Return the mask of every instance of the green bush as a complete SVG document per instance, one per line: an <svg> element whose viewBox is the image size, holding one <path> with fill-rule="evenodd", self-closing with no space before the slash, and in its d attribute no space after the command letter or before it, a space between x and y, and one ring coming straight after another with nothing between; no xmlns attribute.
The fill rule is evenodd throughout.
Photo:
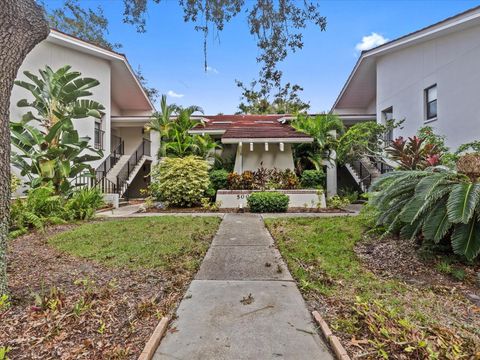
<svg viewBox="0 0 480 360"><path fill-rule="evenodd" d="M49 185L36 188L29 190L25 199L17 199L12 202L11 206L9 230L11 237L15 237L25 233L31 228L42 229L47 225L64 223L71 220L84 220L92 218L97 210L103 203L103 199L101 193L95 189L83 189L75 191L69 199L60 195L56 195L53 186Z"/></svg>
<svg viewBox="0 0 480 360"><path fill-rule="evenodd" d="M474 181L466 174L458 173L453 171L429 168L421 171L395 171L384 175L372 185L371 190L377 193L371 198L371 204L377 208L380 214L377 220L377 224L385 227L388 232L400 233L403 237L412 238L419 236L423 243L430 240L439 245L444 240L448 240L454 253L463 256L469 260L475 259L480 253L480 183L478 178Z"/></svg>
<svg viewBox="0 0 480 360"><path fill-rule="evenodd" d="M104 204L102 193L97 189L92 188L90 189L85 188L75 191L70 199L66 202L65 208L68 214L67 216L75 220L86 220L90 219L95 215L95 211L99 208Z"/></svg>
<svg viewBox="0 0 480 360"><path fill-rule="evenodd" d="M219 169L221 170L214 170L210 172L209 176L211 184L212 187L216 190L223 189L227 189L228 187L228 180L229 172L224 169Z"/></svg>
<svg viewBox="0 0 480 360"><path fill-rule="evenodd" d="M324 187L325 175L323 171L319 170L304 170L302 174L301 173L301 178L300 182L302 187L305 188L312 188L316 189L319 188Z"/></svg>
<svg viewBox="0 0 480 360"><path fill-rule="evenodd" d="M289 201L289 197L287 195L277 192L254 192L248 197L247 202L251 212L263 213L266 212L286 212L288 208Z"/></svg>
<svg viewBox="0 0 480 360"><path fill-rule="evenodd" d="M25 232L29 228L34 228L41 229L48 224L64 223L66 215L63 198L56 194L52 186L42 186L29 191L26 199L18 199L13 202L11 207L10 224L10 231L15 231L14 235L18 235Z"/></svg>
<svg viewBox="0 0 480 360"><path fill-rule="evenodd" d="M350 200L346 197L342 197L338 195L335 195L330 198L327 198L327 207L330 208L342 209L350 204Z"/></svg>
<svg viewBox="0 0 480 360"><path fill-rule="evenodd" d="M161 163L154 167L151 175L152 183L150 186L151 193L157 199L164 202L168 206L191 207L201 204L201 200L205 195L205 193L209 187L210 183L208 171L209 166L207 162L198 157L192 156L188 156L183 158L165 158Z"/></svg>

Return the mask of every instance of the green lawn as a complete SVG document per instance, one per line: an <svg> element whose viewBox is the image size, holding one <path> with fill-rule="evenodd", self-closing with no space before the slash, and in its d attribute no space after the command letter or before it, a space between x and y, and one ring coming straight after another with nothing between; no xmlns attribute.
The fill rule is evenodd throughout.
<svg viewBox="0 0 480 360"><path fill-rule="evenodd" d="M95 222L82 225L72 230L57 235L49 239L49 243L59 249L72 255L94 260L109 266L135 268L155 268L161 270L173 270L177 267L185 268L189 270L197 268L207 250L212 239L220 223L220 219L215 217L161 217L141 218Z"/></svg>
<svg viewBox="0 0 480 360"><path fill-rule="evenodd" d="M328 307L324 314L331 326L346 343L349 351L358 355L367 353L366 359L388 358L447 359L455 359L475 353L480 336L478 329L479 317L472 314L470 309L472 304L456 292L449 293L432 288L418 288L395 279L389 280L381 278L370 271L358 260L354 251L355 244L364 240L364 230L358 217L335 217L333 218L300 218L266 219L266 225L274 238L281 253L305 297L314 308ZM351 339L361 340L360 344L351 345Z"/></svg>

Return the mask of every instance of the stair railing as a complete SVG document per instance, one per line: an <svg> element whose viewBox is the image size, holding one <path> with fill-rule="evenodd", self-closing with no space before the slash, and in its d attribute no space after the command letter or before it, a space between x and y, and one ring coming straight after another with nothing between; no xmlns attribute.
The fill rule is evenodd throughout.
<svg viewBox="0 0 480 360"><path fill-rule="evenodd" d="M365 190L368 189L372 182L372 175L370 172L361 161L357 160L355 160L352 164L359 178L359 184L363 185L365 188Z"/></svg>
<svg viewBox="0 0 480 360"><path fill-rule="evenodd" d="M132 153L129 159L118 173L116 181L116 186L119 193L123 190L123 187L127 181L135 167L143 156L151 156L151 151L150 140L144 138L141 143L137 148L134 153Z"/></svg>
<svg viewBox="0 0 480 360"><path fill-rule="evenodd" d="M86 173L82 173L76 176L74 180L75 186L93 188L97 188L103 193L116 193L118 190L117 185L113 182L107 179L106 176L108 172L118 161L123 154L124 156L124 142L120 138L120 143L116 146L115 146L111 152L102 162L95 170L94 174Z"/></svg>

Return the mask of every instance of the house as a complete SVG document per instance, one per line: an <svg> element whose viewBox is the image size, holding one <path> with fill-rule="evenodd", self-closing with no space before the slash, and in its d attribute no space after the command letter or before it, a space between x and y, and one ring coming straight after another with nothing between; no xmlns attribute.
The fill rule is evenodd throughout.
<svg viewBox="0 0 480 360"><path fill-rule="evenodd" d="M221 157L226 159L234 156L234 172L241 173L248 170L253 172L262 166L266 168L276 168L282 170L294 168L292 149L292 144L313 142L312 138L293 129L288 123L290 117L283 115L218 115L214 116L204 116L200 118L201 122L190 131L190 133L203 135L208 134L214 139L222 143Z"/></svg>
<svg viewBox="0 0 480 360"><path fill-rule="evenodd" d="M331 112L338 114L347 126L363 121L376 121L380 124L392 119L404 121L401 128L397 128L388 134L388 141L400 136L407 137L415 135L420 128L427 125L432 127L436 134L446 136L446 145L455 150L459 145L480 139L480 70L480 6L469 10L369 50L362 52L356 64L332 107ZM386 170L383 165L363 159L345 167L362 190L366 190L374 178ZM339 168L339 181L347 180L348 173Z"/></svg>
<svg viewBox="0 0 480 360"><path fill-rule="evenodd" d="M296 131L289 123L294 117L287 115L227 115L203 116L198 118L199 124L190 130L190 134L209 135L222 144L221 157L227 160L231 158L234 163L234 171L240 173L247 171L254 171L262 167L267 168L276 168L280 170L290 169L294 171L294 162L292 148L294 144L311 143L314 139L301 132ZM336 194L336 169L331 163L326 163L327 171L327 192L331 195Z"/></svg>
<svg viewBox="0 0 480 360"><path fill-rule="evenodd" d="M338 114L348 125L359 121L374 120L383 124L387 119L404 120L403 128L396 128L390 138L401 136L405 137L415 135L418 129L426 125L431 126L437 134L446 136L446 144L454 150L461 144L480 139L480 103L478 99L480 92L480 6L469 10L369 50L363 52L332 107L332 112Z"/></svg>
<svg viewBox="0 0 480 360"><path fill-rule="evenodd" d="M65 65L71 65L73 70L81 72L82 76L95 78L101 83L92 90L92 98L104 105L105 109L101 120L90 118L75 120L74 124L80 135L90 137L92 146L103 150L104 158L91 164L96 170L96 180L104 192L124 195L128 191L131 196L137 196L140 189L145 187L151 162L156 161L155 157L159 146L158 134L145 132L144 127L155 109L138 80L124 55L89 43L52 29L48 38L35 47L27 56L18 72L17 79L28 80L22 73L27 70L34 73L48 65L55 70ZM12 121L18 121L26 110L15 106L20 99L32 97L25 89L14 86L11 97L10 114ZM11 170L18 174L17 168Z"/></svg>

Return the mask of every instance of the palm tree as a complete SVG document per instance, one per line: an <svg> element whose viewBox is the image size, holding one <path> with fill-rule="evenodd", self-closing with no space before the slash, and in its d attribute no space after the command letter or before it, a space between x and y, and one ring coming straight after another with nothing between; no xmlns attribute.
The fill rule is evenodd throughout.
<svg viewBox="0 0 480 360"><path fill-rule="evenodd" d="M149 124L145 125L145 129L148 131L156 131L161 134L165 133L168 129L168 127L171 122L171 118L173 114L177 112L178 106L174 104L167 105L167 96L162 94L161 101L161 112L156 112L151 119Z"/></svg>
<svg viewBox="0 0 480 360"><path fill-rule="evenodd" d="M309 144L303 144L297 145L294 149L294 154L296 159L297 167L300 171L311 165L318 170L322 169L323 164L323 160L333 161L332 156L332 151L336 150L337 142L337 135L341 135L346 131L342 121L337 115L331 114L323 114L312 117L307 115L300 114L292 123L292 127L298 131L305 133L314 139L313 143Z"/></svg>

